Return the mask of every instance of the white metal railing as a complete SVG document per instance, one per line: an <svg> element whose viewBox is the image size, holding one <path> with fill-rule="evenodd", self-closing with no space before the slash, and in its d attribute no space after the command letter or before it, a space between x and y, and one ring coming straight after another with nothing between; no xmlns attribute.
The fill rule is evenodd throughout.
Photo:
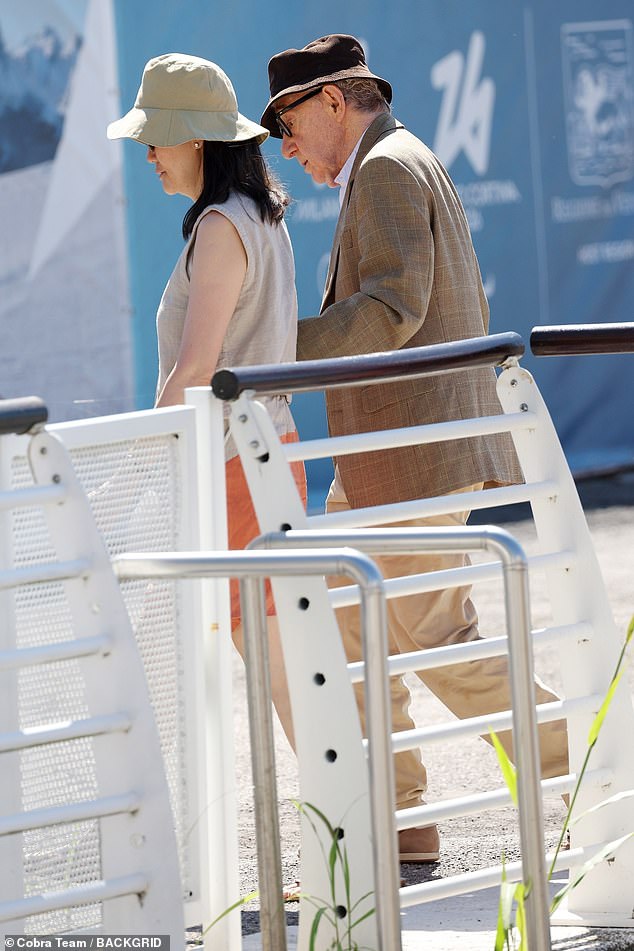
<svg viewBox="0 0 634 951"><path fill-rule="evenodd" d="M282 534L265 536L252 544L254 548L281 548L346 545L375 553L451 552L458 553L492 550L500 555L503 573L508 640L509 668L513 702L510 724L521 741L516 746L516 767L521 780L518 784L520 839L523 859L520 867L524 880L534 883L526 901L527 940L534 951L547 951L550 947L548 925L548 902L544 856L543 819L539 780L539 755L535 709L532 648L530 641L530 621L527 559L522 549L511 536L499 529L448 528L359 530L350 532L292 531ZM417 745L422 732L440 740L443 728L433 727L426 731L410 731L412 735L407 744L398 746L404 734L391 735L391 711L374 710L370 696L365 696L368 715L368 748L371 763L373 744L388 731L391 753ZM408 828L418 823L429 824L428 807L396 811L396 828ZM383 917L380 913L383 904L389 905L393 898L378 880L375 895L379 926ZM379 948L398 948L393 935L382 933L379 927ZM492 725L490 716L462 721L461 726L479 721L478 735ZM386 834L386 826L377 822L373 812L373 841L381 840ZM372 631L364 630L364 656L368 658L373 648ZM471 810L484 805L487 800L480 795L470 797ZM370 795L376 780L371 771L370 776ZM454 653L455 658L465 659L459 648ZM434 656L431 649L421 656ZM385 674L387 678L389 665L385 661Z"/></svg>
<svg viewBox="0 0 634 951"><path fill-rule="evenodd" d="M385 830L391 826L394 785L391 747L385 725L389 720L389 692L387 670L387 630L382 579L376 565L361 553L345 549L259 553L255 551L207 554L162 554L130 553L114 560L114 568L120 577L182 577L235 576L241 578L241 602L245 639L250 728L257 829L263 951L286 951L286 925L282 897L280 850L266 622L262 581L264 577L291 579L299 576L304 584L307 576L333 573L352 576L359 584L364 622L367 670L366 685L370 710L370 732L373 739L369 755L370 807L373 828ZM395 830L391 835L372 836L372 854L377 893L385 897L376 907L367 936L378 934L380 948L397 949L400 945L400 916L397 896L398 876ZM349 892L337 907L350 915L360 902L371 897L358 891L358 883L341 881L341 869L336 888ZM321 752L336 780L341 750L339 743ZM337 828L348 839L351 824L344 818ZM313 686L324 687L326 680L312 678Z"/></svg>
<svg viewBox="0 0 634 951"><path fill-rule="evenodd" d="M462 510L465 500L456 495L328 515L306 517L288 470L288 461L387 447L509 430L526 479L523 485L470 493L469 505L476 509L522 501L530 501L541 552L528 564L546 575L554 623L538 635L561 649L565 700L537 708L538 723L567 717L572 774L557 781L559 791L570 791L584 757L589 727L610 683L623 638L616 631L581 505L550 417L531 375L511 360L498 379L498 393L505 415L491 420L470 420L389 432L281 445L254 393L243 393L231 404L232 426L263 532L312 529L328 532ZM324 769L314 756L334 730L346 732L352 701L350 685L341 679L341 648L331 608L354 602L355 591L343 588L329 593L313 581L300 588L294 581L273 581L292 704L303 799L319 804L329 817L347 814L364 795L358 773L354 728L339 743L340 749L349 744L346 778L335 791L327 789ZM558 912L557 921L625 926L631 923L631 898L626 883L634 873L634 846L629 842L610 860L596 866L570 896L566 910ZM623 748L622 736L634 727L632 707L627 687L621 684L593 755L592 774L587 774L577 801L581 813L607 796L634 788L634 754ZM633 822L631 800L624 799L588 816L572 829L572 847L558 864L568 868L584 860L595 845L617 839ZM500 569L492 563L386 583L386 596L476 582ZM394 749L406 749L437 736L442 739L485 732L490 723L500 730L511 726L511 711L447 725L440 730L422 729L394 739ZM318 896L324 886L319 854L304 847L311 833L305 830L302 848L302 888ZM321 670L336 687L323 706L305 686L308 672ZM419 885L403 892L404 903L431 899L441 886ZM484 651L487 657L503 650L503 638L495 645L457 647L454 659L469 660L469 651ZM418 662L408 657L407 670L448 663L447 651L436 660L433 651L425 651ZM434 806L424 806L413 815L398 818L399 828L427 823ZM464 888L484 887L500 874L483 870L464 878ZM352 871L371 889L365 869L369 858L360 844L358 860ZM319 607L310 620L304 612L299 637L297 603L299 597ZM300 908L300 948L307 947L308 933L301 920L310 921L310 908ZM392 673L400 669L401 658L390 658ZM342 707L332 712L335 694ZM361 667L354 665L353 676L357 680Z"/></svg>
<svg viewBox="0 0 634 951"><path fill-rule="evenodd" d="M19 520L31 527L29 498L46 534L46 566L6 566L2 573L3 624L0 657L0 770L0 925L3 931L26 935L77 930L169 934L176 948L184 946L184 923L177 850L163 761L141 660L110 560L65 449L58 438L43 429L28 438L28 462L35 486L18 490ZM45 643L29 644L18 621L25 616L19 601L27 585L43 600L47 627L32 624L31 636ZM7 562L15 552L15 520L10 489L2 492L3 556ZM39 491L54 484L55 494Z"/></svg>
<svg viewBox="0 0 634 951"><path fill-rule="evenodd" d="M568 718L572 773L541 784L557 794L571 789L585 749L587 730L606 690L620 646L576 490L547 411L530 375L512 362L499 377L498 390L504 414L485 419L281 446L264 408L244 395L232 405L232 425L263 532L315 530L327 532L461 510L465 499L451 496L328 516L306 517L287 463L293 460L370 449L375 436L377 447L510 431L525 474L525 485L471 493L470 507L531 502L541 552L529 559L529 572L542 571L548 579L554 623L533 633L533 640L556 644L564 655L565 700L537 708L537 722ZM180 583L166 579L122 581L121 589L143 658L167 776L178 851L186 924L205 924L231 905L238 895L235 814L231 742L230 643L227 586L205 574L183 599ZM34 822L45 832L68 822L92 821L97 810L113 818L127 816L134 805L128 794L99 787L90 806L45 801L37 780L44 767L37 751L102 737L107 743L123 736L124 719L105 721L102 713L86 715L62 693L63 713L41 732L46 745L30 744L41 698L52 698L54 681L37 680L37 671L68 660L86 664L109 654L111 631L91 635L81 626L69 638L58 588L81 585L92 565L76 551L55 565L40 519L26 511L27 498L53 511L65 496L60 484L34 488L26 460L28 436L0 438L0 600L19 639L0 650L0 676L12 686L3 693L0 708L9 712L4 740L10 785L0 785L0 830L6 829L5 841L29 838L24 824ZM203 388L186 393L189 406L49 427L67 447L110 555L219 551L226 547L222 406ZM311 575L305 562L306 577L272 578L292 699L302 801L315 805L345 833L355 900L378 888L389 897L389 870L376 872L376 843L368 840L371 816L366 756L351 685L365 673L364 664L347 665L332 608L357 602L361 593L355 585L329 592L323 578ZM615 696L578 801L582 811L606 796L634 787L634 763L620 739L632 729L631 701L623 684ZM567 911L569 922L624 926L631 921L628 883L634 871L634 847L624 846L610 863L602 862L572 894ZM572 847L557 867L572 867L633 823L628 799L585 818L573 831ZM505 653L509 639L501 637L479 643L387 659L390 674ZM501 790L396 813L391 831L500 805L508 795ZM512 712L506 712L393 736L393 750L511 726ZM480 582L500 573L500 564L491 563L385 583L385 596ZM302 890L316 897L330 894L329 873L320 849L331 844L303 823ZM442 883L429 883L400 890L402 907L500 881L496 867ZM43 913L33 892L42 880L23 841L15 866L24 870L14 885L27 903L20 906L27 919ZM144 887L133 873L75 893L89 910L123 889ZM208 951L240 948L240 912L226 916L206 937ZM40 855L67 856L78 848L53 838L39 840ZM300 948L306 948L313 909L301 903ZM377 942L376 925L370 917L355 935L361 943ZM31 678L18 688L10 676L25 665ZM520 865L507 867L509 878L523 874ZM12 581L20 580L21 599L16 600ZM393 913L387 909L381 920L394 923ZM92 862L91 844L81 861ZM335 761L322 754L336 749Z"/></svg>
<svg viewBox="0 0 634 951"><path fill-rule="evenodd" d="M81 751L66 754L50 785L45 782L53 745L64 751L83 736L98 736L108 729L124 729L125 722L85 716L82 682L65 674L68 665L109 656L112 631L105 628L90 638L84 625L77 625L66 609L64 588L80 584L93 567L93 554L88 544L80 556L59 560L43 515L43 507L68 513L64 484L34 485L27 459L31 436L6 435L0 439L0 531L3 543L0 565L0 595L10 623L0 646L0 677L20 677L6 698L8 723L26 723L27 730L8 727L2 746L22 781L10 799L40 825L36 843L31 833L15 837L16 861L23 869L23 898L38 889L53 890L58 870L64 868L73 845L58 834L59 818L87 823L84 804L76 802L66 814L62 806L77 785L91 788L98 806L117 815L117 798L103 796L91 759ZM180 885L175 886L188 926L206 925L236 901L239 894L231 690L231 646L227 583L216 581L190 583L186 593L178 581L122 583L121 590L143 661L167 779L179 861ZM46 430L65 445L110 557L131 549L160 551L226 549L223 453L210 450L223 442L222 408L205 391L188 391L189 406L53 425ZM227 951L241 947L239 911L220 921L206 939L206 948ZM78 852L80 880L92 874L97 861L97 831L89 831ZM52 714L61 707L68 723L48 725L37 734L30 727L44 709ZM15 827L14 807L0 794L0 826ZM43 920L23 906L26 932L41 931ZM50 930L67 929L73 911L50 920ZM76 536L82 530L67 513L63 531ZM27 756L26 768L15 758ZM221 504L208 501L215 492Z"/></svg>

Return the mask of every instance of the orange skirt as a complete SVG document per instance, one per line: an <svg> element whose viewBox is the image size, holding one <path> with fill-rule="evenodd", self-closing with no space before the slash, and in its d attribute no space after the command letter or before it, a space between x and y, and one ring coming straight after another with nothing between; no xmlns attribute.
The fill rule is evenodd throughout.
<svg viewBox="0 0 634 951"><path fill-rule="evenodd" d="M226 463L226 483L228 536L229 550L243 550L249 542L261 533L240 459L237 455ZM292 462L290 467L305 509L307 502L307 491L305 471L303 461ZM232 631L240 624L239 581L231 578L230 587ZM270 582L266 579L265 585L267 616L276 614ZM296 431L280 436L282 443L298 442L298 435Z"/></svg>

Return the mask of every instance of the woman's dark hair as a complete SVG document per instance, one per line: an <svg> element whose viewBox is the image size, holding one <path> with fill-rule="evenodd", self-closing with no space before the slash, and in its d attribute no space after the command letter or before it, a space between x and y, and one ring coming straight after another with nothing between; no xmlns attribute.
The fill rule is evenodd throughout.
<svg viewBox="0 0 634 951"><path fill-rule="evenodd" d="M203 141L203 187L200 195L184 216L182 227L184 240L189 238L198 217L208 205L224 203L234 190L252 198L258 207L261 219L271 224L277 224L282 220L286 208L290 202L290 197L266 164L259 146L253 140L242 143L230 143L211 141Z"/></svg>

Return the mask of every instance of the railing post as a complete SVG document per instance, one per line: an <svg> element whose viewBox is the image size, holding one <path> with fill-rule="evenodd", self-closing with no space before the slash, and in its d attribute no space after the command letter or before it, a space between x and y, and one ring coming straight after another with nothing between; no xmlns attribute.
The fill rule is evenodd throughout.
<svg viewBox="0 0 634 951"><path fill-rule="evenodd" d="M253 779L260 901L260 921L263 951L287 951L284 905L282 899L281 855L271 691L267 627L263 579L245 577L240 580L240 597L244 635L246 676Z"/></svg>
<svg viewBox="0 0 634 951"><path fill-rule="evenodd" d="M549 916L549 896L545 860L543 807L541 798L539 742L535 714L534 664L532 654L527 561L521 546L508 533L489 529L486 534L487 546L498 552L502 561L504 577L504 591L509 643L509 675L511 686L514 748L515 752L521 852L524 881L528 887L525 902L527 925L528 947L537 951L547 951L551 948Z"/></svg>
<svg viewBox="0 0 634 951"><path fill-rule="evenodd" d="M232 645L228 581L212 578L203 580L191 594L191 602L197 594L200 617L201 642L191 645L202 665L198 689L191 692L200 703L195 711L203 754L200 762L191 763L192 780L199 784L202 813L196 825L201 856L200 907L203 925L215 919L238 900L240 894L237 813L237 796L232 778L235 765L233 730ZM195 408L197 505L191 514L197 523L190 527L198 550L226 550L227 540L223 411L207 387L187 388L185 395L187 405ZM205 936L205 951L222 951L241 947L241 915L238 909L216 923ZM223 867L223 875L215 874L211 867L212 860Z"/></svg>

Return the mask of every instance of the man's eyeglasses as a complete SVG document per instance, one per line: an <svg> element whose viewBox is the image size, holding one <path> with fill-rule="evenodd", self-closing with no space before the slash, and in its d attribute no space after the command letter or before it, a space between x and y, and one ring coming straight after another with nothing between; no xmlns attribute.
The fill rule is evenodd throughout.
<svg viewBox="0 0 634 951"><path fill-rule="evenodd" d="M282 109L274 113L278 127L283 136L285 135L289 137L293 134L291 130L281 117L287 112L301 104L321 92L322 87L321 86L310 90L310 91Z"/></svg>

